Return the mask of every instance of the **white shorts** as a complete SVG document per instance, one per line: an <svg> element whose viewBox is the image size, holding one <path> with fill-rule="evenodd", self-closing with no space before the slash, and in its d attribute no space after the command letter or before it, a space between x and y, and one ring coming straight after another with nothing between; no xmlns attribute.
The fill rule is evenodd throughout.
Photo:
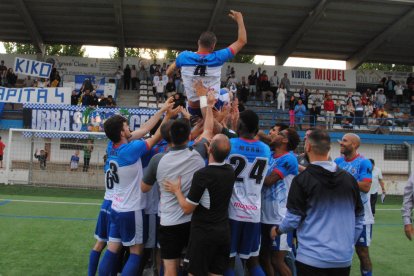
<svg viewBox="0 0 414 276"><path fill-rule="evenodd" d="M363 225L363 230L356 244L356 246L358 246L369 247L372 239L372 224L366 224L368 225Z"/></svg>
<svg viewBox="0 0 414 276"><path fill-rule="evenodd" d="M131 246L137 244L145 244L147 237L145 222L143 210L132 211L126 212L117 212L113 210L111 212L111 220L109 236L109 242L117 242L121 243L125 246Z"/></svg>

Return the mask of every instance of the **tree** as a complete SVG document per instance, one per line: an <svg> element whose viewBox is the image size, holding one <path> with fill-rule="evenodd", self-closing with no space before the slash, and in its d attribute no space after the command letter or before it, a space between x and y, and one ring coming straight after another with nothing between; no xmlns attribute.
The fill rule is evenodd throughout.
<svg viewBox="0 0 414 276"><path fill-rule="evenodd" d="M66 45L54 44L52 45L46 45L45 50L45 54L51 56L78 56L83 57L85 53L85 49L79 45ZM29 44L9 42L5 42L4 45L7 54L27 54L31 55L38 54L33 44Z"/></svg>
<svg viewBox="0 0 414 276"><path fill-rule="evenodd" d="M375 63L362 63L358 68L358 70L377 70L384 71L403 72L411 72L412 70L412 66L407 65L395 64Z"/></svg>
<svg viewBox="0 0 414 276"><path fill-rule="evenodd" d="M240 63L244 63L253 64L255 55L238 54L229 62Z"/></svg>
<svg viewBox="0 0 414 276"><path fill-rule="evenodd" d="M175 60L177 57L179 53L179 51L177 50L167 50L166 54L165 55L165 59L168 60Z"/></svg>
<svg viewBox="0 0 414 276"><path fill-rule="evenodd" d="M125 57L140 57L141 55L141 49L139 48L125 48ZM120 56L119 48L116 48L114 52L110 55L112 59L113 58L119 58Z"/></svg>

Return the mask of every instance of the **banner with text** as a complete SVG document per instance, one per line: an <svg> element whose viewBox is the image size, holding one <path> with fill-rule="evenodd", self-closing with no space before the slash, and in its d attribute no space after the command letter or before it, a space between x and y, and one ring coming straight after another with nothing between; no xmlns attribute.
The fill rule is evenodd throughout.
<svg viewBox="0 0 414 276"><path fill-rule="evenodd" d="M71 88L67 87L43 88L28 87L20 88L14 88L0 87L0 102L17 103L22 103L45 104L71 104Z"/></svg>
<svg viewBox="0 0 414 276"><path fill-rule="evenodd" d="M25 118L22 120L26 123L25 127L33 129L42 130L71 131L103 132L103 125L106 120L114 115L119 114L127 118L129 126L132 131L138 128L157 112L157 109L143 108L134 108L130 109L116 108L96 108L67 105L28 104L23 105ZM57 137L56 134L44 133L43 137Z"/></svg>
<svg viewBox="0 0 414 276"><path fill-rule="evenodd" d="M222 80L226 80L226 74L227 66L234 67L236 77L238 81L241 81L242 77L246 77L246 82L252 70L257 71L260 67L263 73L265 69L270 80L276 70L279 81L279 83L286 73L292 87L297 87L304 85L309 88L334 89L356 89L356 70L350 70L327 69L317 68L309 68L293 67L277 66L234 63L226 63L222 68Z"/></svg>
<svg viewBox="0 0 414 276"><path fill-rule="evenodd" d="M14 67L14 72L17 74L29 75L30 76L42 78L49 78L53 65L49 63L29 59L21 57L17 57L15 58Z"/></svg>
<svg viewBox="0 0 414 276"><path fill-rule="evenodd" d="M398 81L403 85L405 85L410 73L408 72L394 72L390 71L368 70L358 70L356 75L357 77L357 83L366 84L373 84L378 85L381 79L385 77L388 78L390 75L394 81Z"/></svg>

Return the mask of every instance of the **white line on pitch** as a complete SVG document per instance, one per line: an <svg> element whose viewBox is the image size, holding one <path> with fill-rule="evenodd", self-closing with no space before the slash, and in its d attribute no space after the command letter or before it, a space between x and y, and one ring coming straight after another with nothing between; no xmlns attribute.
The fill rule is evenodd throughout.
<svg viewBox="0 0 414 276"><path fill-rule="evenodd" d="M38 203L55 204L59 204L78 205L90 205L97 206L101 205L101 203L97 203L81 202L69 202L51 201L45 201L27 200L9 199L2 198L4 199L0 199L1 200L5 200L13 202L17 202L32 203Z"/></svg>
<svg viewBox="0 0 414 276"><path fill-rule="evenodd" d="M376 210L383 211L401 211L401 209L377 209L376 207Z"/></svg>

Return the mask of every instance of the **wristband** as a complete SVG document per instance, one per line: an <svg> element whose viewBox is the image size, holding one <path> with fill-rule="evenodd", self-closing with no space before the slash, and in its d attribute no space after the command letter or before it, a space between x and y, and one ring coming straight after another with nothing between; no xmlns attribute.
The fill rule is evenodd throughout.
<svg viewBox="0 0 414 276"><path fill-rule="evenodd" d="M200 96L200 107L201 109L205 107L207 107L207 97L205 96Z"/></svg>

